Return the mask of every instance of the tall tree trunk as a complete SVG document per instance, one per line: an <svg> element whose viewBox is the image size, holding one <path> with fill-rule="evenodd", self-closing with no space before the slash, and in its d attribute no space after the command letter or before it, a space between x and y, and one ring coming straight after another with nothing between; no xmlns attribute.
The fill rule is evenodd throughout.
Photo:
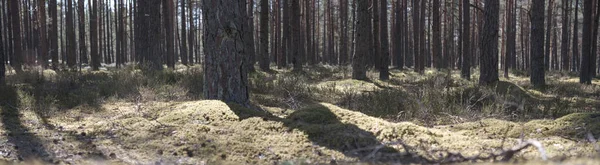
<svg viewBox="0 0 600 165"><path fill-rule="evenodd" d="M174 10L174 4L173 0L163 0L163 9L164 17L163 15L165 30L166 37L167 63L167 67L173 69L175 68L175 53L174 34L175 36L174 29L175 26L174 21L175 17L173 16L175 15Z"/></svg>
<svg viewBox="0 0 600 165"><path fill-rule="evenodd" d="M591 77L590 79L596 77L597 57L597 52L598 44L597 46L598 40L598 29L600 22L600 2L596 0L595 3L596 7L595 8L596 10L593 17L594 21L592 27L593 28L592 43L591 42L592 47L590 59L591 59L590 71Z"/></svg>
<svg viewBox="0 0 600 165"><path fill-rule="evenodd" d="M189 23L188 41L188 61L190 65L193 65L194 63L194 40L195 32L194 34L195 29L194 24L193 7L192 0L188 0L188 16L187 16Z"/></svg>
<svg viewBox="0 0 600 165"><path fill-rule="evenodd" d="M433 22L432 20L433 28L433 33L432 37L433 41L432 47L433 55L432 60L436 69L437 67L438 69L442 68L442 44L441 40L442 34L441 36L441 31L440 8L440 4L439 0L433 0L432 8Z"/></svg>
<svg viewBox="0 0 600 165"><path fill-rule="evenodd" d="M92 8L89 12L90 12L90 37L91 57L91 66L92 70L98 70L100 66L101 56L100 58L99 50L99 46L98 25L98 4L99 6L98 0L90 0L93 2L89 4L91 4Z"/></svg>
<svg viewBox="0 0 600 165"><path fill-rule="evenodd" d="M412 49L413 50L414 68L415 72L420 72L420 68L419 64L420 60L422 57L420 53L420 48L421 38L420 32L421 34L420 14L419 10L421 9L420 4L420 0L413 0L411 10L413 11L412 15L413 23L413 40L414 38L413 45L414 45Z"/></svg>
<svg viewBox="0 0 600 165"><path fill-rule="evenodd" d="M389 52L388 28L387 9L387 0L380 0L380 6L379 13L380 11L379 17L380 15L379 35L381 50L381 52L379 62L380 63L379 70L380 74L379 75L379 79L382 80L389 80L389 65L390 61Z"/></svg>
<svg viewBox="0 0 600 165"><path fill-rule="evenodd" d="M573 18L574 25L573 26L573 44L572 48L573 52L572 56L572 71L576 71L579 70L580 66L580 62L579 45L578 41L579 39L579 34L578 36L579 30L578 26L579 24L578 14L579 0L576 0L575 7L575 12Z"/></svg>
<svg viewBox="0 0 600 165"><path fill-rule="evenodd" d="M204 46L205 56L204 75L205 79L204 86L204 95L205 99L217 99L238 104L247 105L249 97L248 86L247 70L243 67L245 59L244 37L239 35L248 35L243 31L248 24L246 18L246 2L237 0L203 0L204 28ZM229 30L220 30L222 29L231 29Z"/></svg>
<svg viewBox="0 0 600 165"><path fill-rule="evenodd" d="M88 63L87 60L87 55L86 38L85 39L86 33L85 26L86 22L85 19L85 15L84 0L78 0L77 4L78 6L78 14L79 18L78 22L79 28L79 60L80 58L79 64Z"/></svg>
<svg viewBox="0 0 600 165"><path fill-rule="evenodd" d="M269 18L269 13L268 0L261 0L260 3L260 35L259 58L259 65L262 71L269 71L270 69L270 63L268 49L268 38L269 30L268 26ZM298 28L300 27L295 27Z"/></svg>
<svg viewBox="0 0 600 165"><path fill-rule="evenodd" d="M583 24L582 43L581 60L580 79L580 83L587 84L591 84L591 77L590 68L592 59L591 58L591 51L593 46L592 43L593 11L593 0L585 0L583 7Z"/></svg>
<svg viewBox="0 0 600 165"><path fill-rule="evenodd" d="M569 15L571 1L569 0L563 0L562 5L563 12L562 17L562 27L561 48L561 70L564 71L568 71L569 69L569 56L568 51L570 46L569 43L570 30L569 29L570 26Z"/></svg>
<svg viewBox="0 0 600 165"><path fill-rule="evenodd" d="M471 61L471 51L472 53L470 46L471 46L470 39L470 31L471 33L470 27L471 23L470 22L471 18L470 17L470 12L469 8L470 8L469 4L470 4L469 0L463 0L462 7L463 18L462 27L461 40L463 45L462 46L462 51L463 49L462 55L461 76L461 77L465 79L470 80Z"/></svg>
<svg viewBox="0 0 600 165"><path fill-rule="evenodd" d="M372 15L372 24L373 28L372 29L373 43L371 44L373 47L373 57L371 58L374 62L374 65L375 69L380 70L381 66L381 61L380 59L382 51L381 48L381 42L379 32L381 23L380 25L379 21L380 17L379 15L380 5L379 1L382 1L380 0L371 0L372 4L371 3Z"/></svg>
<svg viewBox="0 0 600 165"><path fill-rule="evenodd" d="M348 40L349 42L348 35L348 6L348 0L340 0L339 10L340 20L340 27L339 25L340 31L340 49L339 47L340 64L344 66L348 64Z"/></svg>
<svg viewBox="0 0 600 165"><path fill-rule="evenodd" d="M292 49L293 53L292 58L293 70L297 72L302 71L302 65L303 63L302 58L304 55L302 49L304 48L304 44L301 39L300 18L301 15L300 10L300 5L299 0L291 0L291 11L292 9L291 16L291 30L293 30L292 35Z"/></svg>
<svg viewBox="0 0 600 165"><path fill-rule="evenodd" d="M188 56L187 39L186 41L187 35L187 28L186 9L186 0L181 0L180 7L181 7L180 14L181 29L180 36L180 55L181 61L183 65L188 65Z"/></svg>
<svg viewBox="0 0 600 165"><path fill-rule="evenodd" d="M159 45L160 43L160 20L159 16L160 12L155 12L160 10L160 0L139 0L135 2L137 3L136 13L135 38L136 53L144 57L142 63L145 67L145 69L152 70L161 70L162 68L160 54L161 53Z"/></svg>
<svg viewBox="0 0 600 165"><path fill-rule="evenodd" d="M533 0L531 10L531 56L531 76L530 80L532 85L536 87L540 87L545 86L544 51L543 52L544 44L544 12L545 0Z"/></svg>
<svg viewBox="0 0 600 165"><path fill-rule="evenodd" d="M245 9L246 15L245 13L246 18L245 25L245 35L243 35L245 49L245 51L248 57L244 63L248 72L255 72L254 64L256 63L255 55L254 28L254 20L253 16L254 6L253 8L254 1L252 0L247 0L247 4L242 8Z"/></svg>
<svg viewBox="0 0 600 165"><path fill-rule="evenodd" d="M370 4L367 0L359 0L354 2L358 3L357 4L357 17L358 19L356 23L357 29L357 43L356 52L353 57L352 66L353 71L352 72L352 78L359 80L367 80L366 71L366 60L367 56L371 54L372 51L370 46L357 46L360 45L371 45L372 41L369 40L370 38L368 34L371 32L371 16L369 12L369 8Z"/></svg>
<svg viewBox="0 0 600 165"><path fill-rule="evenodd" d="M498 81L498 46L499 24L498 25L499 17L499 0L485 0L485 15L484 13L485 20L481 35L481 41L480 45L481 49L480 66L480 74L479 85L490 85Z"/></svg>
<svg viewBox="0 0 600 165"><path fill-rule="evenodd" d="M558 35L557 28L558 28L556 24L558 23L555 23L553 28L552 29L552 49L551 62L550 69L554 70L558 70L558 44ZM554 21L558 22L557 20Z"/></svg>
<svg viewBox="0 0 600 165"><path fill-rule="evenodd" d="M15 69L16 72L20 74L22 71L22 59L23 55L22 50L21 26L20 24L21 20L20 9L18 1L9 1L9 5L10 15L12 23L12 32L13 50L14 54L11 62L11 66Z"/></svg>
<svg viewBox="0 0 600 165"><path fill-rule="evenodd" d="M395 17L396 17L395 26L393 34L394 34L393 38L394 42L393 46L394 48L393 54L396 66L399 69L403 69L404 63L404 42L405 42L403 37L404 25L405 25L404 21L404 17L403 15L404 13L402 0L396 0Z"/></svg>
<svg viewBox="0 0 600 165"><path fill-rule="evenodd" d="M46 12L46 7L45 0L38 0L38 17L39 23L38 21L39 33L39 37L38 42L39 40L38 46L39 44L38 57L38 61L42 61L40 63L45 70L48 66L48 60L47 37L47 33ZM1 63L5 62L2 60L0 60ZM1 34L3 32L1 31L0 31ZM2 37L0 37L1 41Z"/></svg>
<svg viewBox="0 0 600 165"><path fill-rule="evenodd" d="M544 53L544 68L545 70L549 70L550 68L550 64L551 44L551 31L553 30L551 30L553 22L553 8L554 0L549 0L549 3L547 11L546 24L546 34L545 40L546 40Z"/></svg>
<svg viewBox="0 0 600 165"><path fill-rule="evenodd" d="M57 9L57 5L56 0L49 0L48 6L49 8L49 13L52 21L51 22L51 28L49 33L50 35L50 51L52 63L52 68L55 70L59 69L58 68L58 60L59 62L58 53L58 24Z"/></svg>

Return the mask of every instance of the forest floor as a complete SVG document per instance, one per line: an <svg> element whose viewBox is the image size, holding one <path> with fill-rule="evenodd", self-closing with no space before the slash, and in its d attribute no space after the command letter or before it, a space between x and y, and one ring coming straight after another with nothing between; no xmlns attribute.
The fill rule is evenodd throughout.
<svg viewBox="0 0 600 165"><path fill-rule="evenodd" d="M152 73L144 73L132 67L123 69L81 73L45 71L29 71L19 75L9 74L7 81L10 86L0 87L0 163L113 164L361 164L392 163L417 164L475 162L482 164L491 162L537 164L600 164L600 144L596 139L600 137L600 81L594 80L593 85L580 85L574 74L551 71L547 76L548 87L534 89L529 83L526 73L511 74L509 79L502 78L500 83L487 87L477 86L477 73L473 74L471 81L460 79L459 72L428 70L423 75L410 71L392 70L391 81L378 81L376 71L369 71L370 81L350 80L350 69L343 67L318 66L309 68L304 73L293 73L287 70L275 70L250 74L251 108L219 101L202 99L202 72L198 67L179 67L175 69Z"/></svg>

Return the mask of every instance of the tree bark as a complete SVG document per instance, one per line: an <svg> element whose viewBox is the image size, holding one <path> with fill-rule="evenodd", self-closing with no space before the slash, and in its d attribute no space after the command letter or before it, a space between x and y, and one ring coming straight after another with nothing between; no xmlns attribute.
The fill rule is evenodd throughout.
<svg viewBox="0 0 600 165"><path fill-rule="evenodd" d="M380 15L379 13L380 18L379 33L380 47L381 53L379 57L379 79L382 80L389 80L390 73L389 72L389 65L390 61L389 52L388 28L387 9L387 0L380 0L380 10L379 8Z"/></svg>
<svg viewBox="0 0 600 165"><path fill-rule="evenodd" d="M593 36L593 12L594 4L593 0L585 0L583 7L584 12L583 15L583 24L582 43L581 60L580 79L580 83L585 84L591 84L592 74L590 71L592 61L596 61L592 57L592 48L595 45L592 45Z"/></svg>
<svg viewBox="0 0 600 165"><path fill-rule="evenodd" d="M569 18L570 12L569 14L570 9L570 5L571 1L569 0L563 0L562 7L563 7L562 22L562 27L561 48L561 66L560 70L564 71L568 71L569 69L569 56L568 52L570 45L569 46L570 29L569 31L570 23Z"/></svg>
<svg viewBox="0 0 600 165"><path fill-rule="evenodd" d="M471 45L470 40L470 19L471 21L470 15L470 11L469 0L463 0L462 7L463 11L462 12L463 14L462 31L461 35L462 39L462 51L463 49L462 55L461 76L461 77L465 79L470 80L471 61L471 52L472 52L470 48Z"/></svg>
<svg viewBox="0 0 600 165"><path fill-rule="evenodd" d="M100 60L99 47L98 22L98 0L90 0L92 1L91 6L92 6L92 10L88 12L90 12L90 37L91 57L91 64L92 70L98 70L100 66Z"/></svg>
<svg viewBox="0 0 600 165"><path fill-rule="evenodd" d="M481 37L480 47L481 51L480 60L480 74L479 85L490 85L498 81L498 46L499 24L498 25L499 17L499 0L485 0L484 18L485 16Z"/></svg>
<svg viewBox="0 0 600 165"><path fill-rule="evenodd" d="M432 25L433 31L433 36L432 34L433 43L432 47L433 55L432 60L434 64L435 68L439 69L442 68L442 44L441 40L442 34L441 36L441 31L440 8L440 4L439 0L433 0L432 8L433 22L432 20L433 27Z"/></svg>
<svg viewBox="0 0 600 165"><path fill-rule="evenodd" d="M246 55L244 45L244 36L249 34L243 31L247 25L246 7L246 2L237 0L203 0L203 10L204 18L212 18L204 20L204 46L205 56L204 75L205 79L204 86L204 95L205 99L217 99L238 104L247 105L249 97L247 71L244 65Z"/></svg>
<svg viewBox="0 0 600 165"><path fill-rule="evenodd" d="M14 54L12 59L11 57L11 65L15 70L18 74L22 72L22 59L23 55L22 50L21 26L20 24L21 20L20 9L18 1L9 1L9 5L10 15L12 23L12 33L13 49L12 47Z"/></svg>
<svg viewBox="0 0 600 165"><path fill-rule="evenodd" d="M174 14L175 16L174 9L174 4L173 0L163 0L163 9L164 17L163 15L166 37L167 63L167 67L173 69L175 69L175 53L174 47L175 49L174 38L174 18L175 20Z"/></svg>
<svg viewBox="0 0 600 165"><path fill-rule="evenodd" d="M544 51L543 52L544 44L544 12L545 0L533 0L531 10L531 47L530 52L531 60L531 71L530 78L531 84L535 87L541 87L545 86Z"/></svg>
<svg viewBox="0 0 600 165"><path fill-rule="evenodd" d="M245 49L246 55L247 53L248 58L246 58L247 61L243 64L245 64L248 71L249 72L254 72L255 70L254 65L256 62L255 57L254 30L253 5L254 1L253 0L249 0L246 2L248 2L244 7L244 8L246 19L245 31L246 35L243 35L244 39Z"/></svg>
<svg viewBox="0 0 600 165"><path fill-rule="evenodd" d="M158 70L162 69L160 54L161 53L159 45L160 43L160 20L159 16L160 12L155 12L160 10L160 0L138 0L137 3L136 14L136 18L137 22L135 35L136 41L136 53L140 56L144 56L142 63L146 69L151 71Z"/></svg>
<svg viewBox="0 0 600 165"><path fill-rule="evenodd" d="M302 41L300 21L300 15L301 17L300 9L300 5L299 0L291 0L291 18L292 42L291 47L293 52L292 53L292 57L293 71L297 72L302 71L302 65L303 63L302 58L304 55L302 49L304 48L304 44Z"/></svg>
<svg viewBox="0 0 600 165"><path fill-rule="evenodd" d="M371 32L371 20L369 10L370 3L366 0L359 0L354 2L358 3L357 4L357 17L358 19L356 23L358 33L357 34L357 45L371 45L372 41L369 40L370 38L368 34ZM359 80L367 80L366 71L366 60L367 56L371 54L372 48L368 46L356 46L356 52L353 58L352 65L352 78Z"/></svg>
<svg viewBox="0 0 600 165"><path fill-rule="evenodd" d="M268 38L269 30L268 26L269 18L269 13L268 0L261 0L260 3L260 35L259 58L259 65L261 70L265 71L269 71L270 62L269 58L268 47Z"/></svg>
<svg viewBox="0 0 600 165"><path fill-rule="evenodd" d="M575 11L573 19L573 44L572 48L573 52L572 56L572 71L576 71L579 70L580 65L579 42L578 44L579 37L578 32L579 34L579 29L578 27L579 23L578 18L579 0L576 0L575 7Z"/></svg>
<svg viewBox="0 0 600 165"><path fill-rule="evenodd" d="M46 11L45 0L38 0L38 15L39 25L38 23L39 31L39 35L38 44L39 48L38 53L38 60L42 67L42 68L46 69L48 66L48 61L47 34ZM0 60L0 62L5 62L2 60ZM1 41L2 37L0 37Z"/></svg>

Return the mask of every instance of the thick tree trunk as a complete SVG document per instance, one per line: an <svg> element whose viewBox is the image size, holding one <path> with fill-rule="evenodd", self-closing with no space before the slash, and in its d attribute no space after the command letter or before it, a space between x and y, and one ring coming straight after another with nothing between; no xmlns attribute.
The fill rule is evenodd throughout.
<svg viewBox="0 0 600 165"><path fill-rule="evenodd" d="M402 1L403 0L396 0L395 16L396 16L395 26L393 34L394 34L393 38L394 42L395 42L393 46L394 48L393 54L396 66L399 69L403 69L404 65L404 54L405 56L404 49L404 39L403 35L405 23L404 20L404 7Z"/></svg>
<svg viewBox="0 0 600 165"><path fill-rule="evenodd" d="M369 8L370 4L367 0L354 1L357 3L357 17L358 19L356 23L357 29L357 45L371 45L372 41L369 40L370 38L368 34L371 32L371 16L369 12ZM356 46L356 52L353 58L352 67L353 70L352 75L352 79L363 80L367 80L366 71L366 60L367 56L371 54L372 48L368 46Z"/></svg>
<svg viewBox="0 0 600 165"><path fill-rule="evenodd" d="M380 15L379 36L381 52L379 58L379 79L382 80L388 80L390 75L389 70L390 57L389 56L389 48L388 31L387 6L387 0L380 0L379 13L380 11L379 17Z"/></svg>
<svg viewBox="0 0 600 165"><path fill-rule="evenodd" d="M340 64L344 66L348 64L348 40L349 42L348 35L348 26L349 28L348 21L348 0L340 0L340 13L339 11L340 19L340 49L339 47Z"/></svg>
<svg viewBox="0 0 600 165"><path fill-rule="evenodd" d="M18 74L22 72L22 59L23 55L22 50L21 26L20 23L21 18L20 9L18 1L9 1L9 5L10 15L12 23L12 32L13 50L14 54L11 59L11 65L15 70Z"/></svg>
<svg viewBox="0 0 600 165"><path fill-rule="evenodd" d="M260 3L260 41L259 52L260 52L258 56L260 58L259 61L259 65L262 71L269 71L270 62L269 58L268 47L268 38L269 30L268 26L269 18L269 13L268 0L261 0Z"/></svg>
<svg viewBox="0 0 600 165"><path fill-rule="evenodd" d="M490 85L498 81L498 46L499 24L498 25L499 17L499 0L485 0L485 12L484 16L485 18L481 35L481 40L480 47L481 51L480 60L480 74L479 85Z"/></svg>
<svg viewBox="0 0 600 165"><path fill-rule="evenodd" d="M175 49L174 38L174 21L175 17L173 16L175 15L174 10L174 4L173 0L163 0L163 11L164 15L163 18L165 28L166 40L166 45L167 55L166 53L167 59L167 67L173 69L175 68L175 52L174 47Z"/></svg>
<svg viewBox="0 0 600 165"><path fill-rule="evenodd" d="M245 15L246 19L245 23L245 31L243 31L247 34L242 36L245 38L243 38L245 46L245 51L248 57L244 63L248 72L254 72L255 70L254 65L256 61L255 59L254 30L253 5L254 1L252 0L247 0L248 3L243 8L246 13Z"/></svg>
<svg viewBox="0 0 600 165"><path fill-rule="evenodd" d="M587 84L591 84L592 74L590 71L592 64L595 60L590 57L592 57L592 47L595 45L592 45L593 35L593 12L594 4L593 0L585 0L583 7L584 11L583 16L583 24L582 43L581 60L580 79L580 83Z"/></svg>
<svg viewBox="0 0 600 165"><path fill-rule="evenodd" d="M141 0L137 1L136 16L136 30L135 35L136 41L136 53L140 56L144 56L142 63L147 69L152 70L161 70L162 68L160 54L161 53L159 45L160 43L160 20L159 16L160 12L155 12L160 10L160 0Z"/></svg>
<svg viewBox="0 0 600 165"><path fill-rule="evenodd" d="M543 52L544 44L544 12L545 0L533 0L531 10L531 47L530 51L531 59L531 69L530 80L532 85L536 87L540 87L545 86L544 51Z"/></svg>
<svg viewBox="0 0 600 165"><path fill-rule="evenodd" d="M247 25L246 7L246 2L237 0L203 0L203 10L204 18L212 18L210 19L204 19L204 46L205 56L204 75L205 79L204 86L204 95L205 99L218 99L226 102L230 102L247 105L249 97L247 71L244 65L246 56L244 48L244 36L249 34L243 31Z"/></svg>

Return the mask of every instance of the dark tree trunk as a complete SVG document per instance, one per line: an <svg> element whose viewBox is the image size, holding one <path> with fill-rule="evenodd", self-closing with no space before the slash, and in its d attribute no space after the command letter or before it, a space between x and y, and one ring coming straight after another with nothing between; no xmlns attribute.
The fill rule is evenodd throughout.
<svg viewBox="0 0 600 165"><path fill-rule="evenodd" d="M548 9L547 8L546 27L546 35L545 39L544 62L544 70L549 70L550 68L551 48L551 35L552 30L551 30L553 22L553 6L554 0L549 0Z"/></svg>
<svg viewBox="0 0 600 165"><path fill-rule="evenodd" d="M92 1L91 6L92 6L92 10L88 12L90 12L90 37L91 57L91 64L92 70L98 70L100 66L100 62L101 58L99 52L99 45L98 24L98 4L99 6L98 0L90 0Z"/></svg>
<svg viewBox="0 0 600 165"><path fill-rule="evenodd" d="M192 0L188 0L188 16L187 16L189 23L188 41L188 61L190 65L193 65L194 63L194 38L195 32L194 34L195 29L194 24L193 9Z"/></svg>
<svg viewBox="0 0 600 165"><path fill-rule="evenodd" d="M290 14L290 10L289 5L291 0L282 0L283 11L282 26L283 31L282 42L282 47L281 59L280 57L281 62L277 64L279 68L287 67L290 52L292 51L290 47L291 40L290 23L290 18L289 20Z"/></svg>
<svg viewBox="0 0 600 165"><path fill-rule="evenodd" d="M187 39L186 41L187 35L187 28L186 9L186 0L181 0L180 3L181 10L180 11L181 32L180 33L180 46L179 44L180 50L180 55L181 61L183 65L188 65L188 56Z"/></svg>
<svg viewBox="0 0 600 165"><path fill-rule="evenodd" d="M293 70L297 72L302 71L302 66L303 62L302 59L304 55L304 51L302 49L304 48L304 44L302 41L300 21L300 15L301 17L300 9L300 5L299 0L291 0L291 11L292 9L291 16L291 26L292 26L291 30L293 30L292 35L292 42L293 42L291 47L293 52L292 57Z"/></svg>
<svg viewBox="0 0 600 165"><path fill-rule="evenodd" d="M254 2L255 1L251 0L246 1L248 2L243 8L246 14L245 15L246 19L244 32L246 33L243 37L244 42L245 46L245 51L248 57L244 63L246 66L248 72L255 72L254 64L256 63L255 54L254 29L253 6Z"/></svg>
<svg viewBox="0 0 600 165"><path fill-rule="evenodd" d="M402 0L397 0L396 4L395 13L395 26L393 34L394 34L393 39L395 43L394 43L393 47L394 49L393 54L396 66L399 69L403 69L404 65L404 39L403 34L405 25L404 18L403 13L404 15L404 9L403 5Z"/></svg>
<svg viewBox="0 0 600 165"><path fill-rule="evenodd" d="M412 2L412 6L411 10L413 11L412 15L413 23L413 45L414 45L412 49L413 51L413 55L414 69L416 72L420 72L420 67L419 62L422 57L420 53L420 49L421 37L420 32L421 34L420 14L419 10L421 9L419 0L413 0Z"/></svg>
<svg viewBox="0 0 600 165"><path fill-rule="evenodd" d="M372 41L370 41L369 33L371 32L371 16L369 12L369 8L370 4L367 0L360 0L356 1L357 5L357 17L358 19L356 23L357 29L357 43L356 52L353 58L352 67L353 70L352 75L352 79L363 80L367 80L366 71L366 60L367 56L371 54L372 51L370 46L357 46L360 45L371 45Z"/></svg>
<svg viewBox="0 0 600 165"><path fill-rule="evenodd" d="M174 4L173 0L163 0L163 12L164 14L163 18L165 28L166 44L166 48L167 52L166 56L167 62L167 67L173 69L175 68L175 52L174 47L175 49L174 38L174 24L175 15L174 10Z"/></svg>
<svg viewBox="0 0 600 165"><path fill-rule="evenodd" d="M49 33L50 35L50 51L52 63L52 68L55 70L59 69L58 68L58 40L58 24L57 9L57 5L56 0L49 0L48 6L49 8L49 13L52 21L51 24L51 28Z"/></svg>
<svg viewBox="0 0 600 165"><path fill-rule="evenodd" d="M38 0L38 16L39 24L38 23L39 30L39 35L38 44L39 48L38 53L38 60L41 65L45 70L48 66L48 59L47 38L47 33L46 12L46 7L45 0ZM5 49L0 48L0 51L3 51ZM2 60L0 60L1 63L5 62ZM1 41L2 37L0 37ZM1 30L0 33L2 33ZM0 56L2 56L1 53Z"/></svg>
<svg viewBox="0 0 600 165"><path fill-rule="evenodd" d="M137 0L136 17L136 24L135 37L136 53L140 56L144 56L141 62L145 67L145 69L154 70L161 70L162 68L160 54L161 53L159 45L160 43L160 28L161 30L159 12L155 12L160 10L160 0Z"/></svg>
<svg viewBox="0 0 600 165"><path fill-rule="evenodd" d="M247 71L243 66L246 58L243 35L249 35L243 31L247 25L245 5L245 1L233 0L203 0L204 30L204 46L205 56L204 75L205 79L204 86L204 95L205 99L215 99L246 105L249 100Z"/></svg>
<svg viewBox="0 0 600 165"><path fill-rule="evenodd" d="M579 42L578 44L579 36L578 38L579 29L578 27L579 23L578 18L579 0L576 0L575 7L575 11L573 19L574 24L573 27L573 44L572 48L573 52L572 56L572 71L576 71L579 70L580 66Z"/></svg>
<svg viewBox="0 0 600 165"><path fill-rule="evenodd" d="M480 74L479 85L490 85L498 81L498 46L499 24L498 25L499 17L499 0L485 0L485 11L484 18L485 16L481 37L480 47L481 51L480 60Z"/></svg>
<svg viewBox="0 0 600 165"><path fill-rule="evenodd" d="M339 47L340 64L344 66L348 64L348 40L349 42L348 35L348 0L340 0L340 6L339 4L340 10L339 14L340 16L340 49Z"/></svg>
<svg viewBox="0 0 600 165"><path fill-rule="evenodd" d="M78 8L78 14L79 18L78 22L79 28L79 64L88 63L87 60L87 53L86 40L85 35L86 37L85 23L86 23L85 19L85 15L84 0L78 0L78 4L77 2Z"/></svg>
<svg viewBox="0 0 600 165"><path fill-rule="evenodd" d="M443 67L442 64L442 50L441 31L440 8L440 0L433 0L432 9L433 20L432 23L432 28L433 33L432 38L433 41L432 46L433 55L432 59L435 68L439 69Z"/></svg>
<svg viewBox="0 0 600 165"><path fill-rule="evenodd" d="M462 7L463 11L462 12L463 14L462 31L461 35L462 39L462 51L463 49L462 55L461 76L461 77L465 79L470 80L471 60L471 52L470 34L471 30L470 29L470 20L471 20L470 16L469 3L470 5L469 0L463 0Z"/></svg>
<svg viewBox="0 0 600 165"><path fill-rule="evenodd" d="M591 70L592 62L596 61L592 57L592 48L595 45L592 45L593 35L593 14L594 4L593 0L585 0L584 3L583 24L582 43L581 60L580 79L580 83L587 84L591 84L592 74L593 70Z"/></svg>
<svg viewBox="0 0 600 165"><path fill-rule="evenodd" d="M571 1L569 0L563 0L562 7L563 7L562 22L562 27L561 48L561 70L566 71L568 71L570 67L569 66L569 56L568 51L570 46L569 43L570 32L569 27L570 27L569 14Z"/></svg>
<svg viewBox="0 0 600 165"><path fill-rule="evenodd" d="M379 79L382 80L388 80L390 75L389 70L389 65L390 61L389 54L389 48L388 31L387 6L387 0L380 0L380 10L379 8L380 15L379 13L380 18L379 33L380 47L381 53L379 56Z"/></svg>
<svg viewBox="0 0 600 165"><path fill-rule="evenodd" d="M544 44L544 12L545 0L533 0L531 10L531 47L530 51L531 59L531 69L530 80L532 85L536 87L541 87L545 86L544 51L543 52Z"/></svg>
<svg viewBox="0 0 600 165"><path fill-rule="evenodd" d="M23 56L22 49L21 26L20 24L21 20L20 9L18 1L9 1L10 7L9 6L11 20L12 22L12 32L13 50L14 54L12 59L11 57L11 65L15 70L18 74L22 72L22 60Z"/></svg>
<svg viewBox="0 0 600 165"><path fill-rule="evenodd" d="M269 71L270 69L270 63L268 49L268 38L269 30L268 26L269 18L269 13L268 0L261 0L260 3L260 41L259 52L260 52L258 56L260 58L259 61L259 65L261 70L265 71ZM300 27L295 27L298 28Z"/></svg>

